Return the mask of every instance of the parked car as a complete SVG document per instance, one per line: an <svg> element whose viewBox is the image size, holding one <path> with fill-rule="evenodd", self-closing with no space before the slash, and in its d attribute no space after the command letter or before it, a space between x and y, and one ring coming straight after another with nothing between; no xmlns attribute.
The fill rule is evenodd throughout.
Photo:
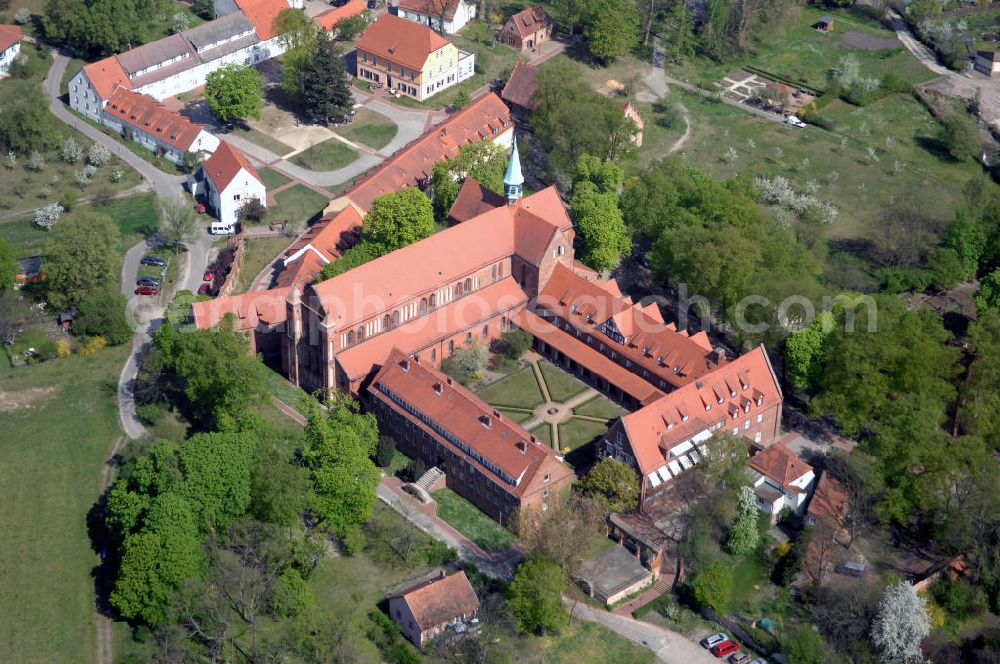
<svg viewBox="0 0 1000 664"><path fill-rule="evenodd" d="M195 205L195 208L198 214L205 214L207 211L207 207L203 204L200 203Z"/></svg>
<svg viewBox="0 0 1000 664"><path fill-rule="evenodd" d="M748 664L768 664L765 658L755 658Z"/></svg>
<svg viewBox="0 0 1000 664"><path fill-rule="evenodd" d="M212 295L212 290L211 283L206 282L200 285L197 292L198 295Z"/></svg>
<svg viewBox="0 0 1000 664"><path fill-rule="evenodd" d="M717 633L707 637L700 642L700 645L706 649L711 648L718 644L729 640L729 636L724 633Z"/></svg>
<svg viewBox="0 0 1000 664"><path fill-rule="evenodd" d="M148 286L157 287L160 285L160 281L154 277L148 276L142 276L136 281L137 286Z"/></svg>
<svg viewBox="0 0 1000 664"><path fill-rule="evenodd" d="M740 648L739 644L731 640L726 640L710 648L710 652L716 657L720 659L737 652Z"/></svg>
<svg viewBox="0 0 1000 664"><path fill-rule="evenodd" d="M785 118L785 123L798 128L803 128L807 127L807 124L795 115L787 115Z"/></svg>
<svg viewBox="0 0 1000 664"><path fill-rule="evenodd" d="M738 652L729 656L728 660L729 664L748 664L751 659L751 655L746 652Z"/></svg>
<svg viewBox="0 0 1000 664"><path fill-rule="evenodd" d="M166 261L156 256L150 255L146 255L139 261L143 265L161 267L166 266Z"/></svg>
<svg viewBox="0 0 1000 664"><path fill-rule="evenodd" d="M158 288L151 286L140 286L135 289L135 295L150 295L150 296L158 294Z"/></svg>
<svg viewBox="0 0 1000 664"><path fill-rule="evenodd" d="M216 274L214 269L206 269L203 275L203 281L207 282L211 282L215 280Z"/></svg>

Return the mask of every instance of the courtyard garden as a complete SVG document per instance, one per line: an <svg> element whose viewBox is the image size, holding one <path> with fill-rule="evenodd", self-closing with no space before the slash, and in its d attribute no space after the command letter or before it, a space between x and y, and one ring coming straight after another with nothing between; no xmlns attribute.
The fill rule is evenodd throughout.
<svg viewBox="0 0 1000 664"><path fill-rule="evenodd" d="M355 161L359 156L357 152L336 138L330 138L319 143L313 145L291 157L291 162L315 171L329 171L341 168Z"/></svg>

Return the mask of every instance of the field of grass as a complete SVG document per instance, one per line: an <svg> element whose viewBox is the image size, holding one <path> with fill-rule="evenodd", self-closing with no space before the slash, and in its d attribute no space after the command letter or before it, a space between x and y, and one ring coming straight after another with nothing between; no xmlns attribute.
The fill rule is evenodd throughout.
<svg viewBox="0 0 1000 664"><path fill-rule="evenodd" d="M531 410L541 404L544 400L536 379L530 368L525 368L487 386L478 392L478 396L488 403L498 408L506 406Z"/></svg>
<svg viewBox="0 0 1000 664"><path fill-rule="evenodd" d="M519 424L526 421L532 417L532 413L527 411L514 410L508 409L498 409L501 413L509 419Z"/></svg>
<svg viewBox="0 0 1000 664"><path fill-rule="evenodd" d="M573 418L558 425L559 435L559 443L562 451L566 456L567 463L578 470L590 466L595 460L595 447L593 443L607 432L608 426L600 423L578 418Z"/></svg>
<svg viewBox="0 0 1000 664"><path fill-rule="evenodd" d="M327 140L312 146L290 158L293 163L315 171L329 171L338 169L351 163L359 157L358 153L337 139L327 139Z"/></svg>
<svg viewBox="0 0 1000 664"><path fill-rule="evenodd" d="M653 653L646 648L634 643L599 625L592 623L573 620L567 628L557 635L549 635L542 637L501 635L495 651L507 653L515 664L534 664L541 661L547 664L596 664L610 662L617 662L633 664L651 664L656 661Z"/></svg>
<svg viewBox="0 0 1000 664"><path fill-rule="evenodd" d="M290 243L288 238L282 237L266 237L247 240L243 263L239 279L235 285L234 294L245 292L257 275L267 266L273 263L277 257Z"/></svg>
<svg viewBox="0 0 1000 664"><path fill-rule="evenodd" d="M308 394L302 389L292 384L282 375L269 367L265 367L265 383L267 388L270 393L283 401L283 402L301 412L300 399L308 397Z"/></svg>
<svg viewBox="0 0 1000 664"><path fill-rule="evenodd" d="M82 214L84 210L94 211L108 216L117 223L121 236L122 253L135 244L145 235L143 231L158 226L160 218L160 209L154 194L146 193L113 200L102 206L79 206L63 216L62 221L77 215ZM36 225L30 218L16 221L0 223L0 235L13 244L21 256L33 255L43 253L50 234Z"/></svg>
<svg viewBox="0 0 1000 664"><path fill-rule="evenodd" d="M574 414L611 419L619 417L628 412L601 394L573 409Z"/></svg>
<svg viewBox="0 0 1000 664"><path fill-rule="evenodd" d="M297 184L275 196L276 204L268 208L267 220L284 220L293 225L309 220L324 209L329 202L329 198L301 184Z"/></svg>
<svg viewBox="0 0 1000 664"><path fill-rule="evenodd" d="M564 402L588 389L587 385L569 373L547 361L540 361L539 366L551 399L555 402Z"/></svg>
<svg viewBox="0 0 1000 664"><path fill-rule="evenodd" d="M446 522L486 551L498 551L506 549L517 542L513 534L461 496L450 489L444 488L431 494L438 504L437 515Z"/></svg>
<svg viewBox="0 0 1000 664"><path fill-rule="evenodd" d="M248 126L233 129L228 133L243 138L279 156L283 156L294 151L292 147L287 145L263 132Z"/></svg>
<svg viewBox="0 0 1000 664"><path fill-rule="evenodd" d="M5 461L0 465L0 525L4 533L0 547L0 651L9 662L82 663L96 661L93 580L90 573L98 562L87 535L86 514L99 496L101 468L116 439L121 436L116 397L117 379L131 346L122 346L90 356L53 360L34 366L0 369L4 407L16 399L26 399L31 406L3 412L0 430L0 453Z"/></svg>
<svg viewBox="0 0 1000 664"><path fill-rule="evenodd" d="M387 117L381 114L365 108L359 108L354 118L350 124L344 127L334 127L334 132L346 139L377 150L387 145L395 136L398 130L397 125Z"/></svg>
<svg viewBox="0 0 1000 664"><path fill-rule="evenodd" d="M529 432L533 435L540 441L548 445L551 445L552 439L552 428L550 424L546 423L543 423L529 430Z"/></svg>
<svg viewBox="0 0 1000 664"><path fill-rule="evenodd" d="M257 169L261 179L267 189L275 189L290 181L290 178L270 168Z"/></svg>

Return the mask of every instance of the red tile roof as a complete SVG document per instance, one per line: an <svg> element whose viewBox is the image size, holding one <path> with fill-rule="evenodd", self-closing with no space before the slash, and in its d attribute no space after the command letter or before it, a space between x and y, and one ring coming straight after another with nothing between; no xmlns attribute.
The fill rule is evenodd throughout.
<svg viewBox="0 0 1000 664"><path fill-rule="evenodd" d="M284 269L278 276L277 283L279 287L292 285L297 282L301 285L312 283L325 265L337 259L347 249L359 241L363 223L363 219L351 205L338 212L324 216L302 235L285 253Z"/></svg>
<svg viewBox="0 0 1000 664"><path fill-rule="evenodd" d="M523 38L531 35L552 21L540 6L531 6L513 15L508 19L507 24L513 24L519 35Z"/></svg>
<svg viewBox="0 0 1000 664"><path fill-rule="evenodd" d="M459 193L449 212L448 218L451 223L459 223L469 220L491 210L506 204L506 199L499 194L483 186L471 177L467 177L463 183Z"/></svg>
<svg viewBox="0 0 1000 664"><path fill-rule="evenodd" d="M0 52L4 51L20 41L23 37L22 29L18 25L0 24Z"/></svg>
<svg viewBox="0 0 1000 664"><path fill-rule="evenodd" d="M751 351L644 407L623 417L621 421L627 432L637 462L643 474L648 474L666 465L672 449L717 424L739 423L780 403L783 397L777 379L762 345Z"/></svg>
<svg viewBox="0 0 1000 664"><path fill-rule="evenodd" d="M84 66L83 71L100 98L105 100L111 97L116 88L120 86L130 90L132 86L125 71L114 55L101 60Z"/></svg>
<svg viewBox="0 0 1000 664"><path fill-rule="evenodd" d="M443 15L445 20L450 20L454 18L460 0L399 0L398 7L405 10L422 13L429 15L435 19Z"/></svg>
<svg viewBox="0 0 1000 664"><path fill-rule="evenodd" d="M508 277L438 308L428 314L411 320L390 331L368 338L363 342L337 353L336 358L342 369L352 381L368 375L374 367L383 364L394 347L408 354L417 353L432 344L458 333L471 326L477 329L480 322L501 313L524 305L529 299L513 278Z"/></svg>
<svg viewBox="0 0 1000 664"><path fill-rule="evenodd" d="M203 164L204 171L220 191L224 191L241 170L245 169L256 179L260 181L260 177L243 153L226 141L220 141L220 145L216 150Z"/></svg>
<svg viewBox="0 0 1000 664"><path fill-rule="evenodd" d="M478 597L463 571L442 578L438 577L422 583L416 588L399 595L407 604L421 631L449 622L458 617L471 617L478 611L479 605Z"/></svg>
<svg viewBox="0 0 1000 664"><path fill-rule="evenodd" d="M283 10L291 8L286 0L235 0L239 8L254 26L259 38L266 41L277 35L273 25L276 18Z"/></svg>
<svg viewBox="0 0 1000 664"><path fill-rule="evenodd" d="M507 81L501 94L502 99L509 104L515 104L529 110L534 110L537 105L533 98L538 88L537 76L538 68L519 60L516 64Z"/></svg>
<svg viewBox="0 0 1000 664"><path fill-rule="evenodd" d="M626 369L606 356L530 311L523 310L512 320L518 327L530 333L558 351L609 382L634 398L641 404L647 404L663 396L664 393L636 374Z"/></svg>
<svg viewBox="0 0 1000 664"><path fill-rule="evenodd" d="M586 334L608 339L608 343L614 343L617 352L674 388L684 385L716 369L720 364L714 359L712 346L705 331L689 336L685 330L678 331L673 324L665 325L655 302L644 307L623 297L615 281L589 281L565 266L559 265L554 270L549 280L539 295L537 306L558 316ZM607 323L623 335L625 343L614 342L602 329ZM726 363L721 356L719 362Z"/></svg>
<svg viewBox="0 0 1000 664"><path fill-rule="evenodd" d="M367 9L366 0L350 0L347 4L329 10L315 17L316 23L323 29L327 31L332 31L339 22L363 14Z"/></svg>
<svg viewBox="0 0 1000 664"><path fill-rule="evenodd" d="M752 469L771 479L783 487L790 487L791 483L799 479L813 470L811 466L803 461L780 441L757 453L750 458L749 464Z"/></svg>
<svg viewBox="0 0 1000 664"><path fill-rule="evenodd" d="M377 197L410 186L418 186L420 182L431 177L433 166L442 160L455 157L462 146L486 139L492 139L513 127L509 110L495 94L491 93L473 101L470 105L429 130L399 150L377 167L361 175L352 189L347 190L347 197L362 210L367 211ZM413 22L397 19L404 23L416 26Z"/></svg>
<svg viewBox="0 0 1000 664"><path fill-rule="evenodd" d="M837 480L831 476L829 472L823 472L820 476L808 507L808 515L818 520L826 519L832 521L835 525L840 526L846 522L849 500L847 489Z"/></svg>
<svg viewBox="0 0 1000 664"><path fill-rule="evenodd" d="M287 318L286 301L290 288L277 288L271 290L250 292L228 297L222 297L193 304L194 324L201 329L209 329L219 324L226 314L231 313L236 316L236 330L253 330L260 324L271 326L285 322Z"/></svg>
<svg viewBox="0 0 1000 664"><path fill-rule="evenodd" d="M541 442L507 417L502 415L472 393L437 370L408 358L400 349L394 349L368 389L374 397L393 403L392 394L396 395L421 414L420 422L448 447L468 458L486 474L497 478L508 492L521 496L543 465L553 484L573 475L573 471L563 463L560 455L548 445ZM436 428L427 424L427 418L448 433L447 438Z"/></svg>
<svg viewBox="0 0 1000 664"><path fill-rule="evenodd" d="M204 127L168 109L151 97L120 87L111 95L105 108L105 112L142 131L182 151L188 151Z"/></svg>
<svg viewBox="0 0 1000 664"><path fill-rule="evenodd" d="M386 13L381 16L364 31L357 45L358 51L363 51L394 63L414 70L421 71L428 57L437 50L450 44L447 40L429 27L394 15Z"/></svg>

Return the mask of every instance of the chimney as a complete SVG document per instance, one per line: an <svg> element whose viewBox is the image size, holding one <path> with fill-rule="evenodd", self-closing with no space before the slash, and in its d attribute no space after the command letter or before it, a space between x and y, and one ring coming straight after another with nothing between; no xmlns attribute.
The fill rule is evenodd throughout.
<svg viewBox="0 0 1000 664"><path fill-rule="evenodd" d="M722 363L726 357L726 351L721 347L715 347L712 352L712 359L717 365Z"/></svg>
<svg viewBox="0 0 1000 664"><path fill-rule="evenodd" d="M435 383L433 387L435 392L437 395L441 395L443 392L443 385L439 382Z"/></svg>
<svg viewBox="0 0 1000 664"><path fill-rule="evenodd" d="M538 444L538 441L535 435L531 434L533 435L530 435L530 439L532 443Z"/></svg>
<svg viewBox="0 0 1000 664"><path fill-rule="evenodd" d="M518 441L516 444L517 449L523 454L527 453L526 452L527 446L525 442L523 441Z"/></svg>
<svg viewBox="0 0 1000 664"><path fill-rule="evenodd" d="M494 409L492 412L493 416L497 419L501 419L501 414L498 410Z"/></svg>
<svg viewBox="0 0 1000 664"><path fill-rule="evenodd" d="M453 384L453 380L449 375L446 379L448 385L452 385Z"/></svg>

